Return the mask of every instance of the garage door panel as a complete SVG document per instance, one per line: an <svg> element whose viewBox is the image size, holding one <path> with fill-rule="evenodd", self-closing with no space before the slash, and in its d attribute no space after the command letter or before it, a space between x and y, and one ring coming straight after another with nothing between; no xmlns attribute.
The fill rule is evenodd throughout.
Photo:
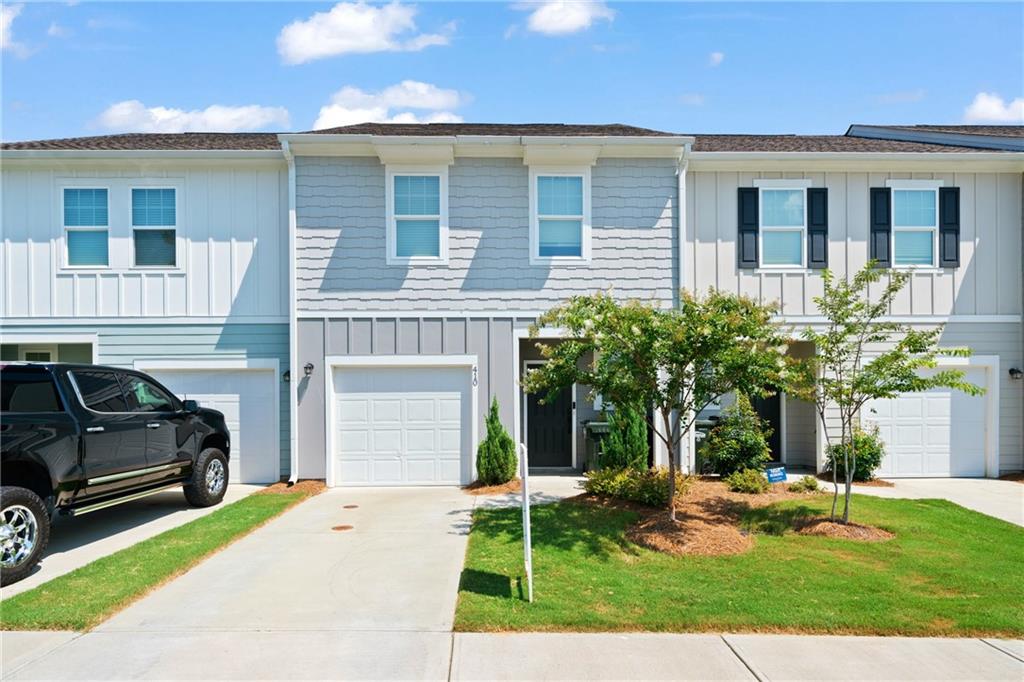
<svg viewBox="0 0 1024 682"><path fill-rule="evenodd" d="M349 410L350 414L358 412L363 421L337 419L335 426L336 484L414 485L421 484L458 484L468 477L471 464L468 432L472 424L468 369L462 368L336 368L332 378L337 404L358 403L368 407L363 411ZM369 432L369 442L366 452L353 452L342 445L358 430ZM349 465L356 457L366 461L366 467L354 468Z"/></svg>
<svg viewBox="0 0 1024 682"><path fill-rule="evenodd" d="M863 421L878 425L880 437L886 446L886 453L879 471L882 476L981 476L985 475L986 405L984 398L945 388L937 388L926 392L901 395L891 399L872 401ZM966 380L983 387L987 384L984 369L972 368L966 371Z"/></svg>
<svg viewBox="0 0 1024 682"><path fill-rule="evenodd" d="M366 456L370 452L369 435L369 431L360 429L346 429L339 434L337 444L339 451L347 455L362 455Z"/></svg>
<svg viewBox="0 0 1024 682"><path fill-rule="evenodd" d="M280 475L279 433L277 429L278 417L276 410L277 377L274 372L264 370L212 369L161 369L148 372L180 398L196 400L202 406L222 412L231 435L231 460L229 468L230 481L236 483L267 483L277 481Z"/></svg>
<svg viewBox="0 0 1024 682"><path fill-rule="evenodd" d="M341 424L365 424L369 423L369 417L368 406L365 401L339 399L337 403L337 418Z"/></svg>

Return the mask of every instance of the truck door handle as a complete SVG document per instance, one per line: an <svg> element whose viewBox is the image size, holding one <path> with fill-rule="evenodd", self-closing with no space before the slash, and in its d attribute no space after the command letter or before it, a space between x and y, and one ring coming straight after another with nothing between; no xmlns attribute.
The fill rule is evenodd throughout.
<svg viewBox="0 0 1024 682"><path fill-rule="evenodd" d="M93 426L91 427L87 427L86 430L87 433L97 433L104 432L105 428L102 426Z"/></svg>
<svg viewBox="0 0 1024 682"><path fill-rule="evenodd" d="M160 423L158 422L150 422L146 424L146 427L151 429L155 429L160 427Z"/></svg>

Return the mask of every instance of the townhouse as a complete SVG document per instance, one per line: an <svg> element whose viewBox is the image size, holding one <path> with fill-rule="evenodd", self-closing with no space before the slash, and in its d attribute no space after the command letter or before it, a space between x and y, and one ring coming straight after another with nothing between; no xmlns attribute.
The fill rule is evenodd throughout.
<svg viewBox="0 0 1024 682"><path fill-rule="evenodd" d="M821 323L811 299L820 292L822 267L844 276L874 257L883 267L913 269L911 283L893 306L891 317L919 325L945 324L941 344L972 347L964 369L987 393L978 398L941 390L877 403L864 418L877 424L889 447L883 475L994 476L1024 468L1024 351L1022 256L1023 131L1020 127L854 126L843 136L749 135L677 135L620 125L363 124L309 133L123 135L3 144L1 294L3 359L93 361L144 368L174 390L224 410L235 427L238 481L325 477L331 485L466 484L474 478L474 453L492 397L513 437L528 444L533 466L557 469L582 468L586 449L585 423L601 417L586 387L576 386L545 406L521 391L518 379L541 358L526 330L538 314L568 297L611 288L615 295L673 305L679 288L719 288L778 303L780 322L795 328ZM791 467L821 468L825 432L810 406L782 394L757 406L774 428L773 452ZM693 464L692 436L683 452L685 467ZM544 343L559 343L558 330L544 330ZM815 352L795 339L791 353Z"/></svg>

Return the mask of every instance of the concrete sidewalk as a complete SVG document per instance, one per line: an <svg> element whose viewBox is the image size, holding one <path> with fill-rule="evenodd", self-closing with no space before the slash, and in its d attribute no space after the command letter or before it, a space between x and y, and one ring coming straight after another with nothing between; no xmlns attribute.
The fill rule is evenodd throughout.
<svg viewBox="0 0 1024 682"><path fill-rule="evenodd" d="M917 499L944 499L964 507L1024 527L1024 485L1018 482L979 478L949 478L917 479L908 478L904 479L889 479L894 487L879 487L854 484L853 493L890 498ZM831 492L833 486L829 483L822 486ZM840 484L840 495L843 488Z"/></svg>
<svg viewBox="0 0 1024 682"><path fill-rule="evenodd" d="M250 629L195 632L95 632L81 636L70 633L1 633L0 641L4 654L4 679L76 679L281 680L285 679L484 680L1007 680L1019 682L1024 676L1024 642L972 639L902 638L777 635L525 633L521 634L457 633L416 631L258 630Z"/></svg>

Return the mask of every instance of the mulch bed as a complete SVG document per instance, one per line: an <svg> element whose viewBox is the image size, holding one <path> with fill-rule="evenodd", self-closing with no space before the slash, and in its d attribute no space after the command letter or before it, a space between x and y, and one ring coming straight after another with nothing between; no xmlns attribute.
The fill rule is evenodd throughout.
<svg viewBox="0 0 1024 682"><path fill-rule="evenodd" d="M504 484L488 486L479 481L474 482L462 488L467 494L478 496L483 495L497 495L520 492L521 490L521 480L517 478Z"/></svg>
<svg viewBox="0 0 1024 682"><path fill-rule="evenodd" d="M1020 473L1006 474L999 477L1000 480L1010 481L1024 484L1024 472Z"/></svg>
<svg viewBox="0 0 1024 682"><path fill-rule="evenodd" d="M883 487L888 488L895 487L895 485L892 481L876 478L874 478L867 481L854 481L853 486L878 487ZM821 481L831 485L832 483L832 479L830 474L821 474L816 477ZM844 481L840 478L837 482L841 489L845 486Z"/></svg>
<svg viewBox="0 0 1024 682"><path fill-rule="evenodd" d="M279 482L266 487L253 494L271 494L302 493L310 495L315 495L323 492L326 488L325 481L317 479L308 479L306 480L300 480L293 484L290 484L286 481Z"/></svg>
<svg viewBox="0 0 1024 682"><path fill-rule="evenodd" d="M873 542L889 540L896 536L892 533L879 528L852 523L844 524L832 521L824 517L803 520L797 528L797 532L802 535L812 535Z"/></svg>
<svg viewBox="0 0 1024 682"><path fill-rule="evenodd" d="M655 509L637 504L589 495L582 495L572 499L579 502L631 510L641 514L640 520L627 530L627 536L632 542L654 550L674 555L717 556L743 553L754 545L754 538L737 524L749 509L767 506L786 499L807 499L823 493L798 493L789 491L786 484L773 484L767 493L753 495L732 492L721 482L705 478L693 481L688 491L676 503L676 523L672 523L664 509ZM826 519L804 520L795 530L803 534L827 535L855 540L882 540L892 538L892 534L880 529L850 524L846 526L830 522ZM838 526L840 530L833 530L830 526Z"/></svg>

